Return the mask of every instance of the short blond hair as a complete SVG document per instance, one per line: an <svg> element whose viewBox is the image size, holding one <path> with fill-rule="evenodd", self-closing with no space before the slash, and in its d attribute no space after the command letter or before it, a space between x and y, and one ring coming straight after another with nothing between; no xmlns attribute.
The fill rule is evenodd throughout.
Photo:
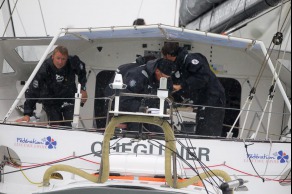
<svg viewBox="0 0 292 194"><path fill-rule="evenodd" d="M67 48L64 46L58 46L54 49L53 54L54 55L58 52L60 52L62 55L69 56L69 52Z"/></svg>

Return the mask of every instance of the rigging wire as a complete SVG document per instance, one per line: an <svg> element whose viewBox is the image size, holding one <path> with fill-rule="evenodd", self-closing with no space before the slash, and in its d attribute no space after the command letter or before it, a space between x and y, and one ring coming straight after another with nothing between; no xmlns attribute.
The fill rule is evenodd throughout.
<svg viewBox="0 0 292 194"><path fill-rule="evenodd" d="M279 14L278 26L277 30L278 28L278 32L281 31L280 28L281 18L283 10L284 2L283 4L284 0L282 0L281 3L281 10ZM285 22L284 21L284 23L285 23Z"/></svg>
<svg viewBox="0 0 292 194"><path fill-rule="evenodd" d="M242 0L240 0L238 3L238 4L235 10L233 15L225 26L223 30L222 29L221 34L225 32L225 31L229 26L229 24L233 21L235 17L234 17L236 14L240 4ZM244 1L246 2L246 0ZM246 7L246 3L245 4Z"/></svg>
<svg viewBox="0 0 292 194"><path fill-rule="evenodd" d="M190 10L188 6L189 2L189 0L187 0L186 5L186 9L188 13L192 16L196 16L195 17L198 15L194 15Z"/></svg>
<svg viewBox="0 0 292 194"><path fill-rule="evenodd" d="M178 9L179 5L177 4L179 4L179 0L176 0L175 4L175 8L174 12L175 11L174 21L174 25L175 27L177 23L179 25Z"/></svg>
<svg viewBox="0 0 292 194"><path fill-rule="evenodd" d="M192 156L192 160L193 160L195 167L196 165L196 161L200 164L202 168L205 173L210 175L210 179L212 179L217 185L217 187L220 187L214 179L207 170L210 170L208 171L212 172L211 169L210 169L201 161L200 160L196 154L195 149L195 148L192 143L190 138L188 137L189 138L185 138L185 140L187 144L188 148L178 140L177 141L189 154L190 155ZM175 109L178 114L178 121L180 125L183 129L185 131L182 117L181 116L178 111L177 106L174 106ZM193 152L191 152L189 148L191 148L195 151ZM220 181L219 177L218 177L214 174L218 179ZM186 135L189 136L189 134ZM189 145L190 142L190 147ZM188 142L189 140L189 144Z"/></svg>
<svg viewBox="0 0 292 194"><path fill-rule="evenodd" d="M289 9L289 10L285 18L282 26L280 30L281 31L283 31L283 29L288 18L291 11L291 5ZM290 19L291 19L291 18L290 17Z"/></svg>
<svg viewBox="0 0 292 194"><path fill-rule="evenodd" d="M290 175L291 177L291 168L289 172L287 175L284 179L279 182L282 183L286 182L286 179L287 181Z"/></svg>
<svg viewBox="0 0 292 194"><path fill-rule="evenodd" d="M23 171L29 170L29 169L33 169L49 165L55 164L66 161L77 159L79 158L82 159L82 157L89 155L92 155L90 154L89 154L81 156L72 158L72 156L68 157L58 160L55 161L42 164L39 164L31 166L26 166L28 167L23 166L20 168L30 168L28 169L24 169ZM212 166L214 167L218 167L223 166L238 172L242 173L246 175L255 177L263 179L262 178L264 177L259 176L255 176L251 174L247 173L231 167L225 164L221 165ZM269 181L273 181L283 183L290 183L292 182L288 180L289 175L289 173L285 179L273 179L267 178L264 180ZM192 167L192 165L187 162L181 155L177 153L178 156L182 157L182 161L186 162L190 169L192 169L194 172L199 173L197 170ZM14 167L19 168L19 166L12 161L11 166L16 166ZM111 147L112 149L116 149L112 146L115 146L121 139L118 140L118 141L114 143ZM9 172L7 173L2 173L4 174L2 175L14 173L13 172ZM164 145L157 141L156 142L159 144L165 147ZM21 170L17 170L19 171L13 171L16 172L21 172ZM96 152L94 154L100 153L99 154L102 152ZM287 163L287 167L289 164L290 163ZM154 143L153 145L157 147ZM91 161L85 160L86 161L90 162ZM206 168L210 169L210 167L208 167ZM212 184L210 181L209 183L212 185ZM151 141L155 141L156 140L153 140ZM118 146L123 146L121 145L120 145ZM283 171L284 172L285 168ZM206 181L208 182L207 179ZM151 143L150 141L149 143ZM11 156L10 157L11 159Z"/></svg>
<svg viewBox="0 0 292 194"><path fill-rule="evenodd" d="M283 2L282 0L282 5L280 15L279 13L278 29L279 31L275 34L271 43L271 44L274 43L273 50L272 48L271 53L274 49L275 44L276 45L280 45L279 48L277 58L278 59L276 63L275 71L273 73L273 78L272 83L270 88L268 98L265 107L264 111L266 111L267 106L270 105L270 107L269 112L273 111L272 110L273 104L273 99L275 94L276 88L276 83L279 78L278 75L280 75L282 67L282 63L281 65L279 61L283 40L283 34L281 31L283 30L283 26L285 25L287 18L290 12L290 9L289 12L287 14L286 18L285 18L282 26L280 30L280 28L281 18L283 10ZM267 130L266 139L268 139L269 128L271 120L271 114L270 112L268 116L268 125ZM263 121L264 115L266 114L262 114L260 121L255 134L255 138L257 136L258 132L260 129L260 125ZM285 49L285 51L283 57L285 57L287 46ZM288 46L288 42L287 41L287 45L285 45ZM259 76L259 77L260 78L262 75Z"/></svg>
<svg viewBox="0 0 292 194"><path fill-rule="evenodd" d="M209 106L201 105L197 105L182 103L175 103L176 105L192 107L196 108L197 107L203 106L209 108L220 109L223 107ZM69 100L75 100L75 98L27 98L25 99L34 100ZM0 98L0 101L21 100L23 100L23 98ZM109 100L111 99L107 97L104 97L100 98L86 98L89 100ZM246 111L245 109L235 108L230 108L226 107L223 109L228 110L239 111L241 110ZM291 113L273 112L273 114L286 115L290 114ZM264 111L254 110L248 110L251 112L257 113L261 113ZM270 112L265 112L268 113Z"/></svg>
<svg viewBox="0 0 292 194"><path fill-rule="evenodd" d="M278 28L278 32L282 32L283 31L283 27L284 27L287 20L290 12L291 10L291 4L289 10L284 20L281 29L280 27L282 15L284 6L284 4L289 2L290 1L292 0L290 0L288 1L284 3L284 0L282 0L281 6L281 10L279 14Z"/></svg>
<svg viewBox="0 0 292 194"><path fill-rule="evenodd" d="M247 22L244 23L234 29L233 29L229 31L224 32L222 33L227 35L232 33L238 30L239 30L244 27L256 20L264 16L277 9L281 6L283 5L278 5L270 9L262 14L261 14L256 17L255 17ZM283 3L285 4L291 2L291 0L288 0Z"/></svg>
<svg viewBox="0 0 292 194"><path fill-rule="evenodd" d="M1 10L6 0L3 0L0 6L0 10Z"/></svg>
<svg viewBox="0 0 292 194"><path fill-rule="evenodd" d="M51 162L37 165L29 167L30 168L26 168L21 170L12 171L0 174L0 176L2 175L6 175L16 173L23 171L25 171L35 169L46 166L60 163L73 160L81 158L92 155L98 153L102 154L101 153L101 151L98 152L86 154L79 156L72 157L71 155L71 157L67 157L67 158Z"/></svg>
<svg viewBox="0 0 292 194"><path fill-rule="evenodd" d="M38 2L41 13L42 18L45 31L47 37L48 35L49 37L47 30L45 21L43 12L40 0L38 0Z"/></svg>
<svg viewBox="0 0 292 194"><path fill-rule="evenodd" d="M202 165L203 169L209 169L204 163L200 163L200 161L197 157L195 151L194 153L190 152L190 150L186 148L184 149L187 150L190 155L194 157L192 158L196 158L197 161ZM252 166L258 177L262 179L264 183L267 180L261 176L256 169L250 157L248 157L250 162ZM247 155L248 156L249 156L248 150L248 146L250 146L254 144L247 145L245 142L244 140L244 142ZM185 147L179 140L177 141L180 145ZM266 173L268 165L267 167L266 165L266 169L265 173ZM190 143L192 144L191 140L189 138ZM191 146L194 150L194 146L192 145ZM215 182L213 178L213 180L216 184L216 180ZM180 120L182 118L179 118L179 119ZM184 127L183 124L182 127ZM287 179L286 177L285 181ZM219 177L218 179L220 180ZM177 114L179 115L181 114ZM181 116L177 116L179 117ZM212 172L211 170L210 172ZM187 142L187 139L186 140ZM270 151L271 153L271 150Z"/></svg>
<svg viewBox="0 0 292 194"><path fill-rule="evenodd" d="M17 0L12 11L12 13L11 13L8 21L3 34L2 36L3 38L6 33L9 25L12 20L13 14L17 6L19 0Z"/></svg>
<svg viewBox="0 0 292 194"><path fill-rule="evenodd" d="M245 106L248 102L249 104L248 110L250 109L251 105L257 89L260 81L263 75L265 69L269 62L270 58L271 55L274 50L275 46L278 45L282 44L283 39L283 35L281 31L278 31L274 36L268 48L269 52L267 52L264 60L262 64L260 69L253 87L252 88L250 92L249 98L247 100ZM248 111L245 118L244 127L242 128L245 128L245 123L246 123L249 112ZM235 127L235 124L238 120L242 113L241 111L234 124ZM240 138L242 138L243 132L244 132L242 129ZM276 74L276 72L272 72L274 73L273 81ZM233 128L229 131L229 135L232 132ZM259 127L260 125L259 124L257 131L258 133ZM270 108L270 112L272 108L272 106L271 105ZM287 15L289 15L290 11L290 9L288 13ZM280 47L279 51L279 53L281 49ZM260 124L262 121L261 119ZM262 117L263 119L263 114ZM285 20L286 22L286 19ZM285 25L285 22L284 23ZM256 134L257 136L257 133Z"/></svg>
<svg viewBox="0 0 292 194"><path fill-rule="evenodd" d="M101 151L96 152L96 151L93 152L89 154L85 154L80 156L71 156L57 160L54 161L41 164L36 164L28 166L19 166L10 155L9 153L9 149L7 148L8 153L10 157L10 161L13 161L8 164L11 166L17 168L21 168L23 172L24 171L34 169L45 166L53 165L59 163L68 161L72 160L79 159L92 163L100 165L100 163L95 162L87 160L82 157L93 155L98 156L101 154ZM110 149L115 149L118 147L114 147L119 141L123 139L124 138L120 138L110 146ZM10 174L16 172L21 172L19 171L15 171L13 172L7 173L3 173L3 175L8 174ZM122 145L119 145L119 147L122 147ZM25 163L24 161L23 163ZM26 169L23 169L24 168Z"/></svg>
<svg viewBox="0 0 292 194"><path fill-rule="evenodd" d="M17 11L18 18L20 21L20 23L24 32L25 36L27 36L27 32L24 25L22 18L22 16L21 18L17 8L16 9L16 13ZM23 53L22 55L24 55Z"/></svg>
<svg viewBox="0 0 292 194"><path fill-rule="evenodd" d="M232 167L225 163L223 164L222 164L210 166L207 168L225 167L234 171L238 172L247 176L249 176L259 178L259 177L254 175L240 170ZM288 179L289 175L288 173L287 178L283 179L278 179L279 176L276 177L278 178L267 178L264 180L269 181L284 183L291 183L291 181L292 180ZM28 166L22 166L22 168L38 167L42 165L40 164L36 165ZM283 174L285 170L290 164L290 162L287 162L287 164L283 171L280 173L278 174ZM186 170L194 169L190 164L189 168L183 168ZM11 162L10 166L17 168L20 168L12 163ZM63 159L57 160L58 161L64 160L70 158L72 158L72 156L64 158ZM47 164L45 165L54 164L55 161L49 163L45 163ZM84 160L95 164L97 164L96 163L92 161ZM156 145L152 143L150 143L156 147L161 148ZM75 157L75 158L74 158L71 160L75 159L79 159ZM196 168L194 171L195 172L197 172ZM119 145L119 147L122 147L122 145ZM159 141L158 144L161 144ZM163 143L162 146L163 148ZM152 141L154 141L153 139ZM112 149L114 149L113 147ZM82 159L81 157L80 159Z"/></svg>
<svg viewBox="0 0 292 194"><path fill-rule="evenodd" d="M200 164L201 168L204 172L205 173L209 175L210 176L209 181L210 181L209 183L214 186L212 183L212 181L216 184L217 188L220 188L219 184L217 183L213 177L214 176L217 177L220 182L223 183L223 182L218 176L214 174L210 168L201 161L200 160L197 156L195 151L193 152L191 152L189 148L190 148L188 144L188 149L181 141L177 141L187 152L189 155L193 157L194 164L197 169L198 169L198 168L195 162L196 161ZM194 150L194 146L192 145L191 145L191 149L192 147ZM189 140L191 144L192 144L192 143L190 139ZM213 176L211 175L212 172ZM187 142L185 143L189 144Z"/></svg>
<svg viewBox="0 0 292 194"><path fill-rule="evenodd" d="M265 182L265 178L264 178L260 175L259 174L254 165L251 159L251 157L249 157L250 153L249 155L248 148L250 146L255 144L251 144L247 145L244 141L246 153L249 160L254 170L258 176L258 177L262 179L263 182Z"/></svg>
<svg viewBox="0 0 292 194"><path fill-rule="evenodd" d="M256 92L256 90L258 86L263 74L265 69L268 64L268 62L270 58L271 53L272 53L275 46L275 45L273 45L273 43L273 39L270 44L268 50L270 51L268 52L267 53L263 62L260 69L257 77L253 87L251 91L251 94L255 94ZM272 45L274 46L272 47ZM271 50L271 46L272 48Z"/></svg>
<svg viewBox="0 0 292 194"><path fill-rule="evenodd" d="M138 10L137 18L136 18L137 20L140 16L144 2L144 0L141 0L141 2L140 6Z"/></svg>
<svg viewBox="0 0 292 194"><path fill-rule="evenodd" d="M207 193L208 194L209 194L209 192L206 185L203 180L202 177L201 177L199 172L186 160L178 153L176 152L178 151L173 150L170 148L155 140L150 140L154 142L155 142L166 149L168 149L172 152L176 154L181 160L183 162L192 170L194 171L192 172L195 172L203 184L205 189ZM158 146L154 144L149 141L149 143L157 147ZM212 186L212 183L207 180L205 181L209 182Z"/></svg>
<svg viewBox="0 0 292 194"><path fill-rule="evenodd" d="M211 15L209 22L209 28L210 30L208 31L211 31L211 26L213 17L215 13L215 6L216 5L212 4L212 8Z"/></svg>

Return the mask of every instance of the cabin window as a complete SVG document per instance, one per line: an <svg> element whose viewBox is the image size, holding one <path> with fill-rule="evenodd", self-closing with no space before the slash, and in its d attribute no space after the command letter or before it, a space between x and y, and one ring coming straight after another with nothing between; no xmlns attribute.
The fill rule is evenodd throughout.
<svg viewBox="0 0 292 194"><path fill-rule="evenodd" d="M94 113L96 118L100 118L96 120L95 119L94 127L99 128L105 128L106 124L106 118L108 110L109 100L105 99L102 99L106 96L105 94L105 90L106 88L110 83L112 79L115 74L115 71L101 71L101 72L97 74L96 79L95 97L94 108Z"/></svg>
<svg viewBox="0 0 292 194"><path fill-rule="evenodd" d="M15 48L15 50L22 59L23 61L28 62L35 62L39 61L48 47L49 46L41 45L38 45L34 46L20 46ZM51 51L52 52L56 46L52 48Z"/></svg>
<svg viewBox="0 0 292 194"><path fill-rule="evenodd" d="M15 71L11 66L5 59L3 62L2 74L8 74L15 73Z"/></svg>
<svg viewBox="0 0 292 194"><path fill-rule="evenodd" d="M234 79L230 78L219 78L220 81L225 89L226 99L226 107L224 123L222 136L226 138L227 134L231 128L240 112L241 102L242 88L240 82ZM238 130L239 124L241 122L238 121L235 126L236 127L233 131L233 137L238 137L239 129Z"/></svg>

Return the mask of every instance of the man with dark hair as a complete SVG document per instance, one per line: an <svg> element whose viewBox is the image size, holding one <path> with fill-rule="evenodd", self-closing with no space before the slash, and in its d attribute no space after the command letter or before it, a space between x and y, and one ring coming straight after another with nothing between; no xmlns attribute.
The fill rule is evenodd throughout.
<svg viewBox="0 0 292 194"><path fill-rule="evenodd" d="M161 77L169 78L171 77L173 66L173 62L165 59L156 59L158 60L149 61L147 64L131 69L124 75L123 80L127 87L123 92L127 93L148 94L157 95L157 90L159 87ZM142 103L142 99L135 97L121 97L120 106L122 111L139 112L139 108L141 107ZM153 100L149 99L144 100L145 105L154 108L158 108L157 103L153 103ZM168 86L169 89L172 89L172 83L173 82L169 81Z"/></svg>
<svg viewBox="0 0 292 194"><path fill-rule="evenodd" d="M216 76L212 71L206 58L206 57L199 53L191 53L189 54L187 50L179 46L179 44L174 42L166 42L162 49L162 53L164 56L164 58L175 62L176 66L176 70L173 76L178 85L174 85L174 90L178 92L183 96L188 96L192 100L194 105L199 105L197 114L196 119L196 135L213 136L221 136L225 111L222 107L225 107L225 90Z"/></svg>
<svg viewBox="0 0 292 194"><path fill-rule="evenodd" d="M139 19L136 19L133 23L134 26L141 25L146 25L145 20L141 18L137 18Z"/></svg>
<svg viewBox="0 0 292 194"><path fill-rule="evenodd" d="M149 61L157 59L156 56L152 55L145 55L147 56L142 56L136 57L138 58L134 61L136 62L120 65L116 71L118 73L124 75L131 69L139 66L147 64Z"/></svg>
<svg viewBox="0 0 292 194"><path fill-rule="evenodd" d="M126 93L146 94L153 95L157 95L157 91L159 87L161 77L170 78L173 67L173 62L165 59L159 59L150 61L146 64L135 68L130 69L123 78L123 80L127 87L123 92ZM128 112L140 112L142 107L159 108L159 99L144 98L132 97L121 97L120 102L120 110ZM127 129L131 131L139 131L142 127L137 123L127 123ZM162 132L161 128L151 125L143 125L147 130L153 132ZM168 79L168 89L172 90L173 87L170 79Z"/></svg>
<svg viewBox="0 0 292 194"><path fill-rule="evenodd" d="M75 81L77 74L78 78L78 81L81 85L82 103L86 102L88 96L86 90L86 85L87 81L85 63L80 60L78 56L69 56L67 47L59 46L54 49L52 56L45 61L27 90L25 94L26 100L24 106L24 117L16 121L19 122L29 122L34 110L36 109L36 102L43 103L43 107L48 117L49 125L57 125L70 126L73 119L74 109L74 100L77 89Z"/></svg>
<svg viewBox="0 0 292 194"><path fill-rule="evenodd" d="M139 66L147 64L149 61L157 59L154 55L148 55L144 56L139 56L135 61L135 62L125 64L121 65L117 68L116 73L118 73L122 75L124 77L131 69L139 67ZM107 85L104 92L106 98L107 97L112 96L114 93L114 91ZM110 79L110 82L108 83L112 83L114 81L115 75Z"/></svg>

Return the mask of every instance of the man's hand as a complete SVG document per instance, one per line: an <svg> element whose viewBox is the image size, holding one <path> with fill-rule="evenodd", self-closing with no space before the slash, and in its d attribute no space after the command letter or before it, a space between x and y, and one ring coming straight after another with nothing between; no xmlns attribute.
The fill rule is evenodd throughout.
<svg viewBox="0 0 292 194"><path fill-rule="evenodd" d="M25 116L15 121L19 123L22 122L30 122L30 116L26 115Z"/></svg>
<svg viewBox="0 0 292 194"><path fill-rule="evenodd" d="M84 105L85 104L88 98L88 96L87 91L81 90L82 97L81 101Z"/></svg>
<svg viewBox="0 0 292 194"><path fill-rule="evenodd" d="M180 91L182 89L181 85L173 85L173 89L176 93L176 91Z"/></svg>

